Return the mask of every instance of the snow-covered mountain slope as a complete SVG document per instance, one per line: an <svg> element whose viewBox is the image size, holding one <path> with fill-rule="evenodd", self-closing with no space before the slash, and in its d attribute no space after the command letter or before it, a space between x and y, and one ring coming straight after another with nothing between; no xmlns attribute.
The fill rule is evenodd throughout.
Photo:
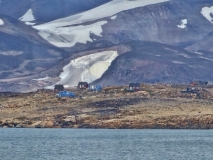
<svg viewBox="0 0 213 160"><path fill-rule="evenodd" d="M94 41L90 37L91 32L97 36L101 37L102 30L102 26L108 22L107 20L103 21L99 20L107 17L111 17L111 21L112 20L116 19L116 14L122 11L128 10L153 4L160 3L168 1L169 0L139 0L135 1L123 0L114 0L110 2L100 6L88 11L61 19L55 21L33 27L39 30L39 34L48 41L52 44L56 45L58 47L73 47L77 42L81 43L85 43L88 41ZM98 21L99 22L94 22L94 21ZM72 25L76 25L77 26L72 26Z"/></svg>
<svg viewBox="0 0 213 160"><path fill-rule="evenodd" d="M153 0L139 0L135 1L123 0L115 0L88 11L44 24L35 26L33 27L38 30L40 35L50 43L58 47L72 47L79 43L85 44L88 42L92 42L100 40L106 40L116 44L131 39L135 40L154 41L163 43L176 45L177 44L191 44L201 39L213 30L213 24L205 17L209 14L211 15L209 11L207 12L205 8L206 3L197 5L200 7L191 5L198 2L191 1L191 3L183 1ZM213 2L210 3L213 7Z"/></svg>

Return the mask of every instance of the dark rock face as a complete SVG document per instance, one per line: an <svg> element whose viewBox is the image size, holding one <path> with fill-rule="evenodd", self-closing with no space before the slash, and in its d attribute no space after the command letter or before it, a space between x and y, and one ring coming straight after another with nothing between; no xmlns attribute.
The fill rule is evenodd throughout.
<svg viewBox="0 0 213 160"><path fill-rule="evenodd" d="M192 45L187 47L186 49L196 51L204 50L213 52L213 44L212 46L213 42L213 32L210 33L201 40L196 43Z"/></svg>
<svg viewBox="0 0 213 160"><path fill-rule="evenodd" d="M65 55L66 57L66 52L51 45L41 38L34 29L18 21L19 20L12 19L6 16L0 16L0 18L4 21L4 25L0 26L0 79L15 78L30 75L40 71L45 70L58 63Z"/></svg>
<svg viewBox="0 0 213 160"><path fill-rule="evenodd" d="M9 16L13 18L18 19L27 12L27 11L31 6L31 0L17 0L19 1L15 0L1 0L0 7L0 14L8 15Z"/></svg>
<svg viewBox="0 0 213 160"><path fill-rule="evenodd" d="M185 50L180 48L153 42L130 41L123 44L129 45L132 49L132 51L123 54L116 58L116 59L102 77L95 82L102 84L106 86L111 85L120 85L127 84L130 82L135 82L158 83L187 83L195 79L200 79L211 80L213 78L213 74L211 74L212 62L213 58L213 54L204 53L201 55L189 52Z"/></svg>

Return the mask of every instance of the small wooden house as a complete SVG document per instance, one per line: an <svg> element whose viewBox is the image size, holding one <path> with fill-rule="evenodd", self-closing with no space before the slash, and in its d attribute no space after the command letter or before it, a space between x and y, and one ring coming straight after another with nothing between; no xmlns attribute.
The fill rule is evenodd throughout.
<svg viewBox="0 0 213 160"><path fill-rule="evenodd" d="M188 87L187 86L186 91L192 93L196 93L203 90L202 87Z"/></svg>
<svg viewBox="0 0 213 160"><path fill-rule="evenodd" d="M54 89L54 93L55 92L63 91L64 90L64 86L59 84L57 85L55 85Z"/></svg>
<svg viewBox="0 0 213 160"><path fill-rule="evenodd" d="M192 86L199 86L199 85L203 86L208 85L208 82L200 81L193 81L189 84Z"/></svg>
<svg viewBox="0 0 213 160"><path fill-rule="evenodd" d="M129 83L129 91L139 91L140 89L140 83Z"/></svg>
<svg viewBox="0 0 213 160"><path fill-rule="evenodd" d="M86 82L79 82L77 88L80 89L87 89L89 86L90 85Z"/></svg>

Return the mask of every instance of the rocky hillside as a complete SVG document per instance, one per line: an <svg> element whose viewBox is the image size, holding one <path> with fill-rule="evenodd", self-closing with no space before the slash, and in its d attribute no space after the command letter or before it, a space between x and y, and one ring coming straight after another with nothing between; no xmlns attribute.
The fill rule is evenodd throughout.
<svg viewBox="0 0 213 160"><path fill-rule="evenodd" d="M70 89L77 94L76 98L65 98L59 99L55 97L55 93L50 90L39 90L35 92L27 93L0 93L0 127L9 127L50 128L132 128L148 128L191 129L213 129L213 113L212 107L213 105L212 86L209 86L202 91L195 93L187 93L184 85L153 85L141 84L141 90L137 92L125 92L125 86L119 87L108 87L97 93L83 90Z"/></svg>
<svg viewBox="0 0 213 160"><path fill-rule="evenodd" d="M167 83L169 84L174 83L174 78L176 83L186 84L194 79L199 79L208 80L213 78L213 74L211 74L212 63L213 59L213 54L208 52L196 53L192 53L180 48L169 45L165 45L160 43L152 42L132 41L128 41L123 44L128 45L131 50L122 54L114 60L112 64L109 68L103 75L100 79L97 80L93 83L99 83L105 86L116 84L114 85L124 85L129 83L133 81L137 82L156 83Z"/></svg>
<svg viewBox="0 0 213 160"><path fill-rule="evenodd" d="M210 32L210 33L201 40L200 40L194 44L188 47L187 46L187 50L198 51L205 51L203 52L207 51L210 51L212 54L213 50L213 45L212 47L213 41L213 32Z"/></svg>
<svg viewBox="0 0 213 160"><path fill-rule="evenodd" d="M195 79L208 81L212 82L211 67L212 69L213 52L211 44L213 32L213 2L210 0L151 0L147 1L141 0L84 0L80 1L66 0L44 0L30 1L22 0L18 1L14 0L0 0L0 54L1 58L0 75L0 81L1 91L30 91L45 87L50 88L55 84L60 83L69 86L76 86L78 81L85 81L97 83L104 85L118 85L127 84L131 81L154 83L158 82L163 83L186 83Z"/></svg>
<svg viewBox="0 0 213 160"><path fill-rule="evenodd" d="M36 30L26 25L19 21L14 19L7 16L0 15L0 18L3 23L0 26L0 75L1 79L20 78L34 74L38 74L40 72L48 69L57 64L66 56L66 52L46 42L43 38L38 35Z"/></svg>

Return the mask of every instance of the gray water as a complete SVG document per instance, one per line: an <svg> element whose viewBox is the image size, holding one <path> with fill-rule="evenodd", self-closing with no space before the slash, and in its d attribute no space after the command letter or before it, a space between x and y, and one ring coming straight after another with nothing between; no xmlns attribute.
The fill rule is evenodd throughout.
<svg viewBox="0 0 213 160"><path fill-rule="evenodd" d="M213 130L103 130L99 129L95 130L87 129L0 129L0 159L5 160L185 160L213 160Z"/></svg>

